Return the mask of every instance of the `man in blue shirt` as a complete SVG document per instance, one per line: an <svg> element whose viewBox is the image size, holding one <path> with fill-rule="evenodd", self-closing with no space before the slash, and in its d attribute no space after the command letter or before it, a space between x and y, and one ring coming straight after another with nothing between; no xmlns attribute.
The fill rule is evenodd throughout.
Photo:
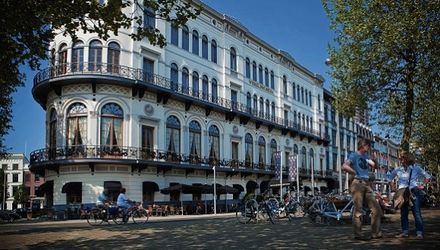
<svg viewBox="0 0 440 250"><path fill-rule="evenodd" d="M379 204L375 198L373 191L369 185L369 166L377 169L377 164L369 158L367 154L370 148L370 141L361 138L358 142L358 148L357 152L351 153L349 157L345 161L341 169L351 174L354 176L350 189L353 201L353 222L355 239L360 240L365 240L382 238L381 223L382 211ZM362 211L364 202L366 203L371 211L371 237L366 237L362 236L362 219L363 211Z"/></svg>
<svg viewBox="0 0 440 250"><path fill-rule="evenodd" d="M423 239L423 221L421 213L421 204L423 197L423 192L419 189L418 185L417 180L424 177L426 183L428 182L431 176L424 170L418 165L414 165L415 161L415 157L410 153L405 151L401 153L401 154L399 159L402 165L394 169L389 177L388 181L393 180L396 176L398 179L398 189L400 189L408 187L415 198L412 202L412 207L408 204L404 204L400 209L401 217L401 222L402 232L396 237L406 238L409 234L409 224L408 217L409 209L411 209L413 214L416 228L416 235L417 239Z"/></svg>
<svg viewBox="0 0 440 250"><path fill-rule="evenodd" d="M117 205L118 207L123 209L124 215L124 220L126 220L129 218L126 218L127 213L128 209L133 207L133 202L126 197L125 192L126 194L126 189L122 187L119 195L117 199Z"/></svg>

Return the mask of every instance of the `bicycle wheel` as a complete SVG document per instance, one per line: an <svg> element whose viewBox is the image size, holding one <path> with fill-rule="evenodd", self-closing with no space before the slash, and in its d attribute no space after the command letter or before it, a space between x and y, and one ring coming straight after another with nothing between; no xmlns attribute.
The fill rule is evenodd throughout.
<svg viewBox="0 0 440 250"><path fill-rule="evenodd" d="M97 209L92 209L88 211L87 212L86 217L88 224L92 225L93 226L99 225L103 223L103 219L104 219L101 209L95 208Z"/></svg>
<svg viewBox="0 0 440 250"><path fill-rule="evenodd" d="M138 209L132 212L134 213L131 214L133 222L136 224L143 224L147 223L148 219L149 219L148 215L148 211L144 209Z"/></svg>
<svg viewBox="0 0 440 250"><path fill-rule="evenodd" d="M239 223L246 224L250 222L251 218L251 212L250 208L247 208L245 204L243 205L241 205L236 212L236 217Z"/></svg>
<svg viewBox="0 0 440 250"><path fill-rule="evenodd" d="M123 209L119 209L117 213L118 214L114 216L113 221L117 224L119 225L126 224L128 220L128 217L126 213L125 215Z"/></svg>
<svg viewBox="0 0 440 250"><path fill-rule="evenodd" d="M291 221L295 218L301 218L305 216L304 208L297 202L292 202L291 204L290 202L286 208L286 213L289 220L290 221Z"/></svg>

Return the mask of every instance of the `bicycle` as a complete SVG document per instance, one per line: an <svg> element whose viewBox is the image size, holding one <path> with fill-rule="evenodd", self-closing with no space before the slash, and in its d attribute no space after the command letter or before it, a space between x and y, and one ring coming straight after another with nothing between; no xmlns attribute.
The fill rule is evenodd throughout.
<svg viewBox="0 0 440 250"><path fill-rule="evenodd" d="M259 202L255 199L248 199L243 205L239 207L236 213L236 217L239 222L243 224L248 224L251 220L258 221L265 221L269 220L273 225L275 222L274 218L275 216L273 210L271 208L268 200L263 200Z"/></svg>
<svg viewBox="0 0 440 250"><path fill-rule="evenodd" d="M123 208L119 208L118 211L117 215L114 220L117 225L126 224L129 220L131 216L131 218L134 224L144 224L148 222L149 216L148 211L144 208L143 207L141 202L131 202L134 204L133 207L127 209L126 213Z"/></svg>

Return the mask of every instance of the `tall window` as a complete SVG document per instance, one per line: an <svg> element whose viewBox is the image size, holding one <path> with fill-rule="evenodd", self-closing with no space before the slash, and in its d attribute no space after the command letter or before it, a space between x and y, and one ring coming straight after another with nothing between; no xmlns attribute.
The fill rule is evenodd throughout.
<svg viewBox="0 0 440 250"><path fill-rule="evenodd" d="M171 66L170 78L171 82L171 90L178 91L178 66L174 63L172 63Z"/></svg>
<svg viewBox="0 0 440 250"><path fill-rule="evenodd" d="M202 99L204 100L208 100L209 96L208 91L209 86L208 83L208 77L205 75L203 75L202 78Z"/></svg>
<svg viewBox="0 0 440 250"><path fill-rule="evenodd" d="M188 94L189 92L189 73L187 68L183 68L182 71L182 91L183 93Z"/></svg>
<svg viewBox="0 0 440 250"><path fill-rule="evenodd" d="M211 125L209 128L209 138L210 146L209 157L210 163L214 165L217 164L220 158L220 135L219 130L216 125Z"/></svg>
<svg viewBox="0 0 440 250"><path fill-rule="evenodd" d="M72 72L78 71L82 71L83 70L84 54L84 43L80 41L79 41L75 43L72 48L72 57L71 64Z"/></svg>
<svg viewBox="0 0 440 250"><path fill-rule="evenodd" d="M311 148L310 147L309 154L309 164L310 164L309 168L312 169L312 168L314 169L315 162L314 161L314 150Z"/></svg>
<svg viewBox="0 0 440 250"><path fill-rule="evenodd" d="M268 88L269 86L270 83L269 82L269 72L267 68L265 68L265 84Z"/></svg>
<svg viewBox="0 0 440 250"><path fill-rule="evenodd" d="M304 103L304 89L305 88L301 87L301 102Z"/></svg>
<svg viewBox="0 0 440 250"><path fill-rule="evenodd" d="M294 82L292 84L292 92L293 90L292 95L293 99L296 99L296 86Z"/></svg>
<svg viewBox="0 0 440 250"><path fill-rule="evenodd" d="M120 45L115 42L111 42L108 46L108 56L107 60L108 66L108 71L112 73L118 73L119 71L120 50Z"/></svg>
<svg viewBox="0 0 440 250"><path fill-rule="evenodd" d="M305 97L305 102L308 107L309 103L308 105L309 102L309 97L308 99L309 96L307 88L305 91L305 95L306 99Z"/></svg>
<svg viewBox="0 0 440 250"><path fill-rule="evenodd" d="M232 109L235 110L237 109L238 99L238 95L236 90L231 90L231 99Z"/></svg>
<svg viewBox="0 0 440 250"><path fill-rule="evenodd" d="M215 63L217 63L217 44L215 40L212 40L211 43L211 61Z"/></svg>
<svg viewBox="0 0 440 250"><path fill-rule="evenodd" d="M182 48L188 51L189 51L189 32L188 27L184 25L183 27L182 25Z"/></svg>
<svg viewBox="0 0 440 250"><path fill-rule="evenodd" d="M61 43L58 54L59 66L59 74L64 74L66 73L67 65L67 45L63 43L62 45Z"/></svg>
<svg viewBox="0 0 440 250"><path fill-rule="evenodd" d="M154 83L154 61L147 58L143 58L143 78L145 82L150 83Z"/></svg>
<svg viewBox="0 0 440 250"><path fill-rule="evenodd" d="M261 64L260 64L258 69L259 73L259 82L263 84L264 83L263 76L263 68Z"/></svg>
<svg viewBox="0 0 440 250"><path fill-rule="evenodd" d="M49 122L49 143L50 159L52 159L55 157L57 144L56 142L57 130L57 113L55 109L52 109L50 113Z"/></svg>
<svg viewBox="0 0 440 250"><path fill-rule="evenodd" d="M196 55L199 55L199 36L197 31L195 30L193 30L192 37L192 53Z"/></svg>
<svg viewBox="0 0 440 250"><path fill-rule="evenodd" d="M302 147L301 152L301 168L306 169L306 148L304 147Z"/></svg>
<svg viewBox="0 0 440 250"><path fill-rule="evenodd" d="M153 10L149 8L144 8L144 20L143 18L144 29L150 30L150 31L155 29L155 14Z"/></svg>
<svg viewBox="0 0 440 250"><path fill-rule="evenodd" d="M252 167L253 159L253 137L250 135L252 134L247 133L245 136L245 166L248 167Z"/></svg>
<svg viewBox="0 0 440 250"><path fill-rule="evenodd" d="M232 167L236 167L238 166L239 152L239 142L235 141L232 141L231 146L232 163Z"/></svg>
<svg viewBox="0 0 440 250"><path fill-rule="evenodd" d="M67 113L67 143L66 143L69 149L78 150L84 150L83 145L87 140L87 109L84 104L80 103L74 103L68 108Z"/></svg>
<svg viewBox="0 0 440 250"><path fill-rule="evenodd" d="M257 113L258 111L258 100L257 95L254 94L253 99L253 114L255 115L259 114Z"/></svg>
<svg viewBox="0 0 440 250"><path fill-rule="evenodd" d="M142 153L143 159L149 159L153 158L154 154L153 155L154 149L154 127L148 126L146 125L142 125L141 130L141 139Z"/></svg>
<svg viewBox="0 0 440 250"><path fill-rule="evenodd" d="M297 100L299 103L300 99L300 87L301 86L297 85Z"/></svg>
<svg viewBox="0 0 440 250"><path fill-rule="evenodd" d="M275 86L274 73L273 71L270 72L271 84L271 89L275 89Z"/></svg>
<svg viewBox="0 0 440 250"><path fill-rule="evenodd" d="M285 95L289 94L287 92L287 80L286 76L283 76L283 87L284 95Z"/></svg>
<svg viewBox="0 0 440 250"><path fill-rule="evenodd" d="M237 70L237 56L235 48L231 47L230 50L230 67L231 71L236 72Z"/></svg>
<svg viewBox="0 0 440 250"><path fill-rule="evenodd" d="M89 71L97 71L101 70L102 58L102 43L98 40L94 40L90 42L89 51L89 57L88 61L89 65Z"/></svg>
<svg viewBox="0 0 440 250"><path fill-rule="evenodd" d="M252 111L252 100L250 92L247 92L246 101L246 105L248 113L251 113Z"/></svg>
<svg viewBox="0 0 440 250"><path fill-rule="evenodd" d="M252 66L252 77L253 75L252 79L255 81L257 81L257 66L255 61L253 61Z"/></svg>
<svg viewBox="0 0 440 250"><path fill-rule="evenodd" d="M218 88L217 81L216 79L212 79L211 84L212 98L212 102L217 102L218 100Z"/></svg>
<svg viewBox="0 0 440 250"><path fill-rule="evenodd" d="M208 59L208 39L204 34L202 37L202 56L204 59Z"/></svg>
<svg viewBox="0 0 440 250"><path fill-rule="evenodd" d="M191 163L198 163L200 159L201 153L201 128L200 124L196 121L191 121L189 125L189 140L190 146L189 144L190 152L190 159Z"/></svg>
<svg viewBox="0 0 440 250"><path fill-rule="evenodd" d="M265 114L265 118L267 119L270 119L270 104L269 100L266 100L265 107L266 105L265 110L266 110Z"/></svg>
<svg viewBox="0 0 440 250"><path fill-rule="evenodd" d="M270 151L271 163L271 167L274 168L275 166L276 159L275 158L277 151L277 143L275 139L272 139L270 145Z"/></svg>
<svg viewBox="0 0 440 250"><path fill-rule="evenodd" d="M199 95L199 76L197 72L195 70L192 75L192 95L196 97L200 96Z"/></svg>
<svg viewBox="0 0 440 250"><path fill-rule="evenodd" d="M263 136L260 136L258 140L258 151L259 149L258 156L258 163L260 168L264 168L264 166L266 163L266 142Z"/></svg>
<svg viewBox="0 0 440 250"><path fill-rule="evenodd" d="M178 46L179 40L179 31L178 27L172 24L171 25L171 44L176 45L174 46Z"/></svg>
<svg viewBox="0 0 440 250"><path fill-rule="evenodd" d="M312 95L310 90L309 92L309 104L311 108L312 106Z"/></svg>
<svg viewBox="0 0 440 250"><path fill-rule="evenodd" d="M250 70L251 70L250 67L250 62L249 58L246 58L246 62L244 63L246 63L245 67L246 71L245 74L247 78L250 78L251 73Z"/></svg>
<svg viewBox="0 0 440 250"><path fill-rule="evenodd" d="M119 146L123 146L123 120L124 114L122 108L118 104L114 103L108 103L103 106L101 110L101 133L100 131L101 144L107 149L113 150L117 150Z"/></svg>
<svg viewBox="0 0 440 250"><path fill-rule="evenodd" d="M275 104L276 103L272 102L271 107L271 119L274 120L275 120L276 113L275 112Z"/></svg>
<svg viewBox="0 0 440 250"><path fill-rule="evenodd" d="M259 102L260 105L259 114L260 117L264 117L264 101L263 97L260 97Z"/></svg>
<svg viewBox="0 0 440 250"><path fill-rule="evenodd" d="M166 134L167 152L168 160L176 161L177 157L180 153L180 135L181 127L180 122L177 117L176 117L172 115L167 118L166 125Z"/></svg>
<svg viewBox="0 0 440 250"><path fill-rule="evenodd" d="M319 94L318 97L318 110L321 111L321 98Z"/></svg>

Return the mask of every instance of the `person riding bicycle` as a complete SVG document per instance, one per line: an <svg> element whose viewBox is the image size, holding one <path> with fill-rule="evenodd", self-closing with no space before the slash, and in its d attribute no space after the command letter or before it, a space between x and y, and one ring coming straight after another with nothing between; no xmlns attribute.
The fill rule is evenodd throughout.
<svg viewBox="0 0 440 250"><path fill-rule="evenodd" d="M105 189L99 194L96 204L96 206L99 208L105 208L106 210L106 214L107 218L105 219L108 219L109 213L109 207L112 202L111 201L108 196L108 192L107 188L103 188Z"/></svg>
<svg viewBox="0 0 440 250"><path fill-rule="evenodd" d="M126 194L126 190L125 188L121 188L120 193L117 199L117 205L118 207L123 209L124 218L127 214L129 209L133 207L133 202L126 197L125 192Z"/></svg>

